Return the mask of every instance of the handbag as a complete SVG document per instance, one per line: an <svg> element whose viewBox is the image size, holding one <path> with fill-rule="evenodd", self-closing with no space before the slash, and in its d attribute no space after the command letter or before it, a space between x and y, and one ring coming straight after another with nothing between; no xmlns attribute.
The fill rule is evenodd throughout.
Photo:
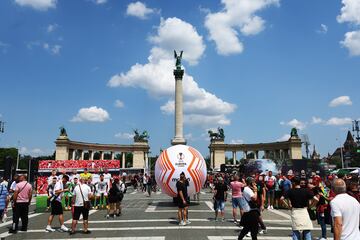
<svg viewBox="0 0 360 240"><path fill-rule="evenodd" d="M311 208L307 208L308 213L311 220L316 220L317 218L316 210Z"/></svg>
<svg viewBox="0 0 360 240"><path fill-rule="evenodd" d="M91 202L90 201L86 201L84 200L84 196L82 192L81 185L79 185L79 187L82 197L84 205L84 208L88 210L92 209L91 208Z"/></svg>

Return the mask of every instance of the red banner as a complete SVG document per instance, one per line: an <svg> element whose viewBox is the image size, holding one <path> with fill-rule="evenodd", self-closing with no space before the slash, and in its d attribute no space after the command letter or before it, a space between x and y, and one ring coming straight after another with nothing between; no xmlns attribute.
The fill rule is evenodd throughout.
<svg viewBox="0 0 360 240"><path fill-rule="evenodd" d="M104 169L119 169L120 167L120 161L118 160L43 160L39 162L39 170L64 169L67 171L74 169L82 169L86 168L90 171L100 171Z"/></svg>

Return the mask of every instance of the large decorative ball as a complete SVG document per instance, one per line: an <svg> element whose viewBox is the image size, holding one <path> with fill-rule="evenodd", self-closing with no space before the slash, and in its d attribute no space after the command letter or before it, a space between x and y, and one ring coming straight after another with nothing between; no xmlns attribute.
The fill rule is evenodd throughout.
<svg viewBox="0 0 360 240"><path fill-rule="evenodd" d="M162 188L162 192L172 197L176 197L177 193L176 184L180 177L180 173L184 172L187 179L189 183L188 189L188 195L190 196L200 191L206 180L207 172L206 164L204 159L200 153L194 148L189 146L183 145L175 145L163 151L157 160L155 167L155 177L157 184Z"/></svg>

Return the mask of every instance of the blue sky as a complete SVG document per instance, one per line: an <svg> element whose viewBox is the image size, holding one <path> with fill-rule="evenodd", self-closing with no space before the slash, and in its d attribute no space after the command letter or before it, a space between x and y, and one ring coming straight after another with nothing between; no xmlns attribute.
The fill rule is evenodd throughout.
<svg viewBox="0 0 360 240"><path fill-rule="evenodd" d="M186 74L183 81L185 122L184 131L189 144L198 149L204 156L208 155L209 140L206 131L221 126L225 129L226 142L248 143L269 142L287 138L292 127L298 127L301 134L308 134L311 142L322 155L332 152L346 137L346 131L351 129L351 120L360 118L359 74L360 68L360 0L330 1L326 0L308 1L260 0L169 1L83 0L70 1L60 0L0 0L0 80L1 84L0 107L1 120L5 122L5 133L0 135L0 147L20 146L24 154L40 155L52 153L55 147L54 142L59 133L59 127L64 125L71 140L104 143L131 143L132 129L149 130L152 155L156 155L160 149L169 147L174 133L173 99L174 95L174 82L172 71L174 67L173 50L184 50L183 64Z"/></svg>

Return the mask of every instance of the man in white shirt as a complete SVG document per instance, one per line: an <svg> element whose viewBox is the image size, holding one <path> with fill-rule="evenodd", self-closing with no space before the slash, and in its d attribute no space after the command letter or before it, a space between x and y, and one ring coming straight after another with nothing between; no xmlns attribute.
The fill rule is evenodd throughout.
<svg viewBox="0 0 360 240"><path fill-rule="evenodd" d="M64 187L70 178L66 175L63 175L62 180L57 182L53 190L54 194L50 199L51 207L51 213L48 219L48 221L47 226L45 230L48 232L55 232L55 228L54 230L51 226L51 224L55 215L59 215L59 221L61 226L60 229L65 232L68 232L69 230L64 224L63 209L61 201L62 201L63 193L67 191L68 191L68 189L64 189Z"/></svg>
<svg viewBox="0 0 360 240"><path fill-rule="evenodd" d="M53 178L56 177L58 182L59 178L56 174L57 174L57 172L54 168L54 170L52 170L51 176L49 176L47 180L48 184L48 185L52 184Z"/></svg>
<svg viewBox="0 0 360 240"><path fill-rule="evenodd" d="M246 179L246 184L248 185L244 188L243 195L244 199L246 202L246 204L244 204L244 210L243 208L244 213L241 219L241 223L240 224L244 227L243 228L238 237L238 240L242 240L250 231L252 239L257 239L258 230L259 224L259 217L260 215L255 202L257 201L257 188L256 184L255 179L254 179L250 177Z"/></svg>
<svg viewBox="0 0 360 240"><path fill-rule="evenodd" d="M335 179L332 187L334 192L337 196L330 202L331 208L331 214L333 218L334 226L334 240L356 240L360 239L359 223L360 217L360 205L357 200L346 193L346 186L345 182L341 179Z"/></svg>
<svg viewBox="0 0 360 240"><path fill-rule="evenodd" d="M72 230L70 231L70 235L76 234L75 233L75 231L77 223L81 215L83 216L83 220L84 228L83 233L87 234L91 233L88 229L88 223L89 209L85 206L88 201L93 197L92 192L90 188L86 183L87 179L86 177L81 177L80 180L80 184L79 184L74 188L73 193L73 205L74 207L72 225Z"/></svg>
<svg viewBox="0 0 360 240"><path fill-rule="evenodd" d="M107 169L104 169L104 180L108 185L108 189L110 189L111 185L111 181L112 177L110 173L109 173Z"/></svg>

